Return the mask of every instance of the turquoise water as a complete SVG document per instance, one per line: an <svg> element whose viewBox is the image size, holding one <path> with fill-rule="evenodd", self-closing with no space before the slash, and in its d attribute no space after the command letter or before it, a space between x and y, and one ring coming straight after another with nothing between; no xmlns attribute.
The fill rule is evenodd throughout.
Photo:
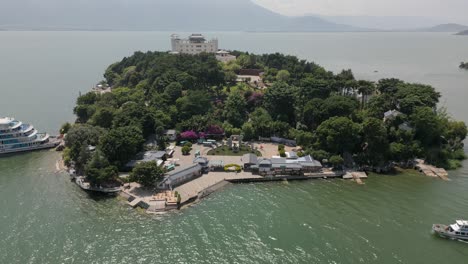
<svg viewBox="0 0 468 264"><path fill-rule="evenodd" d="M304 182L232 185L185 210L162 216L150 216L127 207L122 200L86 194L70 182L68 176L55 172L55 162L60 155L52 151L44 151L0 158L0 263L466 263L468 247L465 243L437 238L430 233L432 223L448 223L457 218L468 218L468 167L450 173L451 181L447 182L409 173L398 176L371 176L364 186L341 180L320 180ZM0 32L0 115L10 115L35 124L39 129L54 133L62 122L73 119L72 108L79 91L87 91L98 80L107 65L138 49L169 49L168 33L145 32ZM468 73L458 70L458 62L468 57L468 39L441 34L380 33L314 34L209 33L219 37L222 47L268 52L275 51L297 54L304 58L312 59L332 70L351 67L358 76L373 79L389 75L436 85L444 96L444 103L455 117L467 121L465 98L467 94Z"/></svg>

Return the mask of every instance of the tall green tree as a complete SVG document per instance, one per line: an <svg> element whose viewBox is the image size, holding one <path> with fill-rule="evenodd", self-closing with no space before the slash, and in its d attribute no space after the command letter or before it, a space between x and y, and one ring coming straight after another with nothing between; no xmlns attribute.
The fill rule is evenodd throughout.
<svg viewBox="0 0 468 264"><path fill-rule="evenodd" d="M316 131L318 142L322 149L327 151L331 153L341 154L347 152L353 152L358 145L360 145L361 140L359 134L360 136L361 127L350 119L346 117L333 117L320 124Z"/></svg>
<svg viewBox="0 0 468 264"><path fill-rule="evenodd" d="M240 128L246 120L247 116L247 104L245 98L239 92L236 92L229 94L224 107L224 116L226 120L236 128Z"/></svg>
<svg viewBox="0 0 468 264"><path fill-rule="evenodd" d="M161 167L157 165L158 164L154 161L150 161L152 162L144 162L137 164L130 174L130 179L143 185L143 186L152 187L154 186L160 181L164 178L164 172Z"/></svg>
<svg viewBox="0 0 468 264"><path fill-rule="evenodd" d="M135 156L138 152L142 150L144 140L141 129L135 126L129 126L125 127L119 127L112 129L105 135L101 139L98 147L105 155L111 163L119 167L123 166Z"/></svg>
<svg viewBox="0 0 468 264"><path fill-rule="evenodd" d="M295 87L292 87L287 84L283 82L277 82L270 87L266 92L264 98L264 105L265 107L273 118L282 121L293 124L295 120Z"/></svg>

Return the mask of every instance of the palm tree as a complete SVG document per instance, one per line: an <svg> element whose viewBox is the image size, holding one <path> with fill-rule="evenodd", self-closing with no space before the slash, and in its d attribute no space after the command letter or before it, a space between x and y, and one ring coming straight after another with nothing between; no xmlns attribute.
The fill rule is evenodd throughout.
<svg viewBox="0 0 468 264"><path fill-rule="evenodd" d="M360 80L357 84L357 89L358 91L361 95L361 108L363 109L367 100L368 96L372 94L375 90L376 89L375 84L375 83L370 81Z"/></svg>

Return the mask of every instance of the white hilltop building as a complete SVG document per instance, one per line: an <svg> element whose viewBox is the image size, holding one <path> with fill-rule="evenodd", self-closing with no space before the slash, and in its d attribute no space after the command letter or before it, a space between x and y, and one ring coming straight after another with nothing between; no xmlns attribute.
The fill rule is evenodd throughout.
<svg viewBox="0 0 468 264"><path fill-rule="evenodd" d="M202 34L194 34L190 35L187 39L181 39L176 33L171 36L171 41L172 53L193 54L198 54L203 52L210 53L218 53L218 39L207 40Z"/></svg>

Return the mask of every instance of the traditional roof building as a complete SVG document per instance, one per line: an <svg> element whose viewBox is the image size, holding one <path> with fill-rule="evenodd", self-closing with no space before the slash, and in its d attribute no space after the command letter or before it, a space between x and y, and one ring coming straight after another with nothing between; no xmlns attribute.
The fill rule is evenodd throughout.
<svg viewBox="0 0 468 264"><path fill-rule="evenodd" d="M236 56L231 55L228 51L223 50L219 50L216 54L216 59L219 61L226 63L230 61L236 60Z"/></svg>

